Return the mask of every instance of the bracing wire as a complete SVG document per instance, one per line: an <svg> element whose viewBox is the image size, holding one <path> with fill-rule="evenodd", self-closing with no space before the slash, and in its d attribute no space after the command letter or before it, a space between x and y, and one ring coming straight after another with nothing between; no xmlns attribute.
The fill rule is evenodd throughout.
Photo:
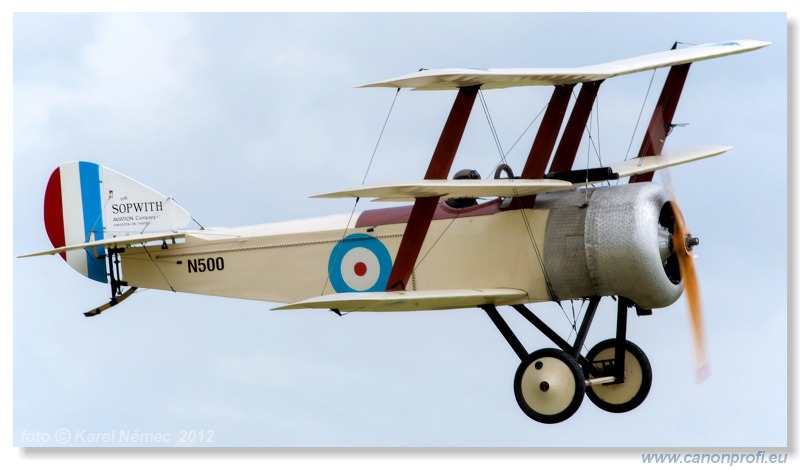
<svg viewBox="0 0 800 469"><path fill-rule="evenodd" d="M378 138L374 147L364 175L362 179L362 185L364 185L368 176L370 170L391 115L401 88L398 88L394 96L379 134ZM346 225L343 230L342 236L340 242L341 242L346 238L348 229L351 225L354 214L360 199L359 197L356 197ZM321 291L320 295L324 294L325 289L330 281L330 271L326 274L326 279ZM332 265L337 265L339 259L335 259ZM337 257L342 251L344 250L337 250Z"/></svg>
<svg viewBox="0 0 800 469"><path fill-rule="evenodd" d="M633 131L625 157L626 162L630 156L630 151L643 114L644 109L654 80L656 70L653 70L643 102Z"/></svg>
<svg viewBox="0 0 800 469"><path fill-rule="evenodd" d="M167 284L172 292L177 292L174 288L167 277L159 266L157 261L153 257L147 245L143 244L142 243L142 247L147 255L149 259Z"/></svg>
<svg viewBox="0 0 800 469"><path fill-rule="evenodd" d="M485 115L497 149L501 157L501 161L505 163L505 157L503 152L501 143L499 138L485 99L482 92L479 89L478 94L480 98L481 105ZM457 215L456 217L452 218L445 229L440 234L431 246L421 257L417 262L413 270L416 270L423 262L428 255L447 232L458 217Z"/></svg>
<svg viewBox="0 0 800 469"><path fill-rule="evenodd" d="M440 234L430 247L421 257L417 262L412 270L412 273L418 269L426 258L433 250L442 238L448 231L452 225L460 216L457 215L451 219L447 226Z"/></svg>
<svg viewBox="0 0 800 469"><path fill-rule="evenodd" d="M519 210L530 242L543 273L548 290L552 295L552 287L544 267L543 257L538 245L536 242L528 215L525 210ZM507 153L504 153L489 110L488 105L483 97L483 93L479 90L479 94L484 112L486 116L501 159L501 163L506 164L506 157ZM528 126L522 134L526 132L545 110L547 106L545 106ZM521 139L522 135L517 140L512 147ZM519 197L515 189L515 197Z"/></svg>
<svg viewBox="0 0 800 469"><path fill-rule="evenodd" d="M549 104L545 104L529 123L526 127L520 134L514 142L502 156L501 154L501 159L499 163L495 164L495 168L499 164L506 162L506 158L527 133L531 128L539 119L546 110Z"/></svg>
<svg viewBox="0 0 800 469"><path fill-rule="evenodd" d="M489 125L493 138L502 162L504 165L506 162L505 154L503 151L502 146L490 113L485 99L482 91L479 90L479 95L481 103L483 109Z"/></svg>
<svg viewBox="0 0 800 469"><path fill-rule="evenodd" d="M385 120L379 134L378 139L375 145L367 167L364 176L362 180L362 186L365 182L367 177L381 141L385 130L392 112L401 88L398 88L391 104Z"/></svg>

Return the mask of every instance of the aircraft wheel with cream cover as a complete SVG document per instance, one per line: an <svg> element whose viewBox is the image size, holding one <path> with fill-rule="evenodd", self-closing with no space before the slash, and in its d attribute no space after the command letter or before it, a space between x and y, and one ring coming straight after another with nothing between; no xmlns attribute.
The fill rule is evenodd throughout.
<svg viewBox="0 0 800 469"><path fill-rule="evenodd" d="M625 340L624 383L613 383L597 384L586 388L586 393L590 400L600 408L608 412L619 413L627 412L637 407L644 401L648 394L652 383L652 371L650 363L643 351L635 343ZM607 339L594 346L585 357L600 371L604 373L600 376L611 376L614 372L615 349L616 339ZM597 377L589 374L589 379Z"/></svg>
<svg viewBox="0 0 800 469"><path fill-rule="evenodd" d="M536 351L524 358L520 364L516 373L514 383L514 390L517 401L523 411L531 418L542 423L557 423L565 420L574 414L581 404L585 393L585 382L583 373L576 360L566 353L558 349L549 348Z"/></svg>

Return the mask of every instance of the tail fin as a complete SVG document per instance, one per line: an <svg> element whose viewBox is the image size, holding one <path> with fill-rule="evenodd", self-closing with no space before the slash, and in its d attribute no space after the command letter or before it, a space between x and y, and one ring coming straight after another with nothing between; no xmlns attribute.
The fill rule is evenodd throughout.
<svg viewBox="0 0 800 469"><path fill-rule="evenodd" d="M110 237L133 234L171 231L187 227L190 220L189 213L173 200L119 173L94 163L80 161L65 163L53 172L47 184L44 203L44 215L45 227L52 244L56 248L100 240ZM107 282L107 272L104 247L92 249L69 250L60 254L74 269L91 279L101 282Z"/></svg>

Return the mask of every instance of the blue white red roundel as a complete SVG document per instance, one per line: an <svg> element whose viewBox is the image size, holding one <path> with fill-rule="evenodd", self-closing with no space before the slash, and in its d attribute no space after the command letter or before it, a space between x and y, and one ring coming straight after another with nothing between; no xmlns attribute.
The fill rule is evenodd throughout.
<svg viewBox="0 0 800 469"><path fill-rule="evenodd" d="M364 234L358 233L347 236L335 246L329 259L328 267L331 284L337 293L352 292L383 291L386 287L392 267L391 257L387 249L377 238Z"/></svg>

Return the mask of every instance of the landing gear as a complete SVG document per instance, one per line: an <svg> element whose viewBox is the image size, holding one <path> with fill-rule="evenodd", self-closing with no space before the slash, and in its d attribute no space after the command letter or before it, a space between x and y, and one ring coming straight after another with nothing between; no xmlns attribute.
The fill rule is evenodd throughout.
<svg viewBox="0 0 800 469"><path fill-rule="evenodd" d="M608 412L619 413L627 412L637 407L644 401L648 394L652 383L652 371L649 360L641 349L633 343L626 340L624 344L624 368L622 372L623 380L617 380L607 383L595 385L586 388L586 394L592 402L600 408ZM594 378L606 376L614 376L616 371L616 339L608 339L597 344L585 356L599 373L598 375L589 374L589 378Z"/></svg>
<svg viewBox="0 0 800 469"><path fill-rule="evenodd" d="M639 347L626 339L628 309L637 306L625 298L618 298L616 337L596 344L585 356L580 354L601 298L592 296L573 344L567 342L524 305L512 306L558 347L542 349L529 354L517 337L493 305L481 306L521 360L514 379L514 392L517 402L524 413L538 422L551 424L564 421L573 415L580 406L585 395L600 408L609 412L620 413L632 410L640 405L648 395L652 381L652 370L648 359ZM637 307L637 314L650 313Z"/></svg>
<svg viewBox="0 0 800 469"><path fill-rule="evenodd" d="M565 420L575 413L583 401L585 384L584 376L580 366L573 358L563 351L551 347L534 352L523 359L516 373L514 381L514 391L518 403L525 414L537 421L543 423L557 423Z"/></svg>

